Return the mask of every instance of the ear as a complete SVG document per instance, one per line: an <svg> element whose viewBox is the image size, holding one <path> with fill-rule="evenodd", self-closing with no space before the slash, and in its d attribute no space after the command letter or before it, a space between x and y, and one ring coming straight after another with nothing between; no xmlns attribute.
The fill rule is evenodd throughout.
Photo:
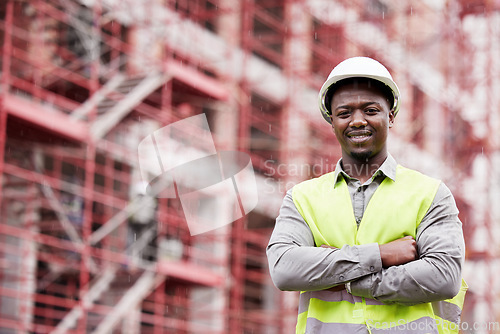
<svg viewBox="0 0 500 334"><path fill-rule="evenodd" d="M389 128L392 128L393 124L394 124L395 116L394 110L391 110L389 113Z"/></svg>

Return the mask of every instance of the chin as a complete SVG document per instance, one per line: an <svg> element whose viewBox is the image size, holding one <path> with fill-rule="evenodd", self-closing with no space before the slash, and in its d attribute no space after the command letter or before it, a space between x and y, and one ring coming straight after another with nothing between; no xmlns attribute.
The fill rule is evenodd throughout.
<svg viewBox="0 0 500 334"><path fill-rule="evenodd" d="M359 161L367 161L372 157L373 153L372 151L365 151L361 152L351 152L351 157Z"/></svg>

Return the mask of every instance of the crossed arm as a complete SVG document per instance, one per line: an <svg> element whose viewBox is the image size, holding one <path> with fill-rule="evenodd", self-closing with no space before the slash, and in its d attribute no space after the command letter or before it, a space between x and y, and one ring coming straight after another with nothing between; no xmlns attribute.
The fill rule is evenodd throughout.
<svg viewBox="0 0 500 334"><path fill-rule="evenodd" d="M415 240L412 236L405 236L405 237L395 240L386 244L379 245L380 256L383 268L387 268L393 266L402 265L415 260L418 258L417 249L417 244ZM341 284L342 285L337 285L327 290L335 291L339 291L344 290L345 286ZM332 246L326 245L321 245L322 248L327 248L337 250L338 248Z"/></svg>
<svg viewBox="0 0 500 334"><path fill-rule="evenodd" d="M328 247L315 247L313 236L308 226L296 209L290 192L286 195L267 250L270 272L275 285L282 290L298 290L302 291L330 289L343 289L345 283L351 282L351 294L358 296L376 299L386 303L396 303L408 305L451 298L457 293L460 286L464 249L464 244L461 224L454 200L448 188L443 183L439 188L433 203L417 230L416 240L406 237L384 245L372 244L353 246L346 245L339 249Z"/></svg>

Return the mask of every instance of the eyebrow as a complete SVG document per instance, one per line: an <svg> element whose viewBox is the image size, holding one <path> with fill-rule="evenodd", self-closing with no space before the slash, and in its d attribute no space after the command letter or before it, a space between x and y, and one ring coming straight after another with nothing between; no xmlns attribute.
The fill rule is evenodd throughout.
<svg viewBox="0 0 500 334"><path fill-rule="evenodd" d="M370 105L377 105L378 107L382 107L380 103L373 101L369 102L367 102L362 104L361 107L362 108L366 107ZM333 110L344 109L352 109L352 107L348 105L341 105L343 106L339 106Z"/></svg>

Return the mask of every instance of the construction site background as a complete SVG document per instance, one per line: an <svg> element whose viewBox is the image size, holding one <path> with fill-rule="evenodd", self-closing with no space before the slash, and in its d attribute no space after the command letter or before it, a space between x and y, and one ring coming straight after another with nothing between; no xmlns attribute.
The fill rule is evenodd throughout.
<svg viewBox="0 0 500 334"><path fill-rule="evenodd" d="M500 264L500 135L500 0L385 1L377 0L4 0L0 2L0 171L1 181L0 234L0 333L294 333L298 293L277 291L269 278L265 249L285 191L298 182L332 170L341 153L333 134L317 108L317 92L333 67L348 56L371 56L386 64L402 91L402 107L391 132L390 153L402 164L443 180L455 195L465 233L467 250L464 277L469 284L461 325L462 333L500 333ZM250 155L259 196L256 208L243 217L206 233L190 234L180 198L143 198L138 152L140 142L162 127L195 115L205 115L217 150L242 152Z"/></svg>

